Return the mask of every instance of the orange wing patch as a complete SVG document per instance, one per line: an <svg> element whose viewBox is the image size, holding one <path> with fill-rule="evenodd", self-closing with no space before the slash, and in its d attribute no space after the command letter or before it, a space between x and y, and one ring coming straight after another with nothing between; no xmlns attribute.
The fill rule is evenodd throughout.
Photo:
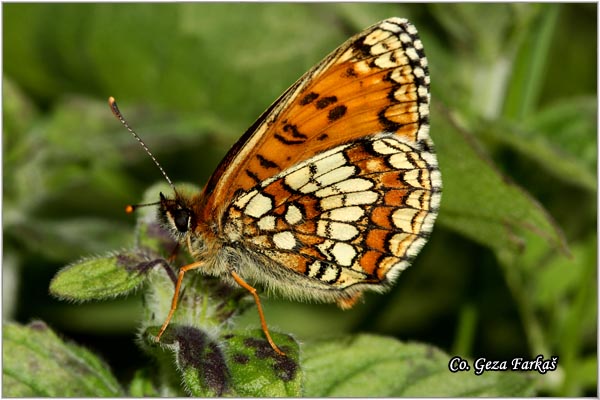
<svg viewBox="0 0 600 400"><path fill-rule="evenodd" d="M380 132L396 133L412 142L428 141L428 127L429 79L422 45L413 26L401 19L391 19L370 28L350 39L315 67L309 71L274 104L245 137L231 150L205 189L206 204L203 209L212 210L214 205L222 204L238 190L247 190L293 165L325 150L354 139Z"/></svg>

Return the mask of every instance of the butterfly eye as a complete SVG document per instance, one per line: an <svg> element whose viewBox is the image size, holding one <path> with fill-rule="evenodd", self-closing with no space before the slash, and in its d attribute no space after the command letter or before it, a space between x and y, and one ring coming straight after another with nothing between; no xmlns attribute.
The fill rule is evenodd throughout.
<svg viewBox="0 0 600 400"><path fill-rule="evenodd" d="M186 232L188 229L189 224L190 214L189 210L185 209L174 210L173 216L174 222L176 227L179 232Z"/></svg>

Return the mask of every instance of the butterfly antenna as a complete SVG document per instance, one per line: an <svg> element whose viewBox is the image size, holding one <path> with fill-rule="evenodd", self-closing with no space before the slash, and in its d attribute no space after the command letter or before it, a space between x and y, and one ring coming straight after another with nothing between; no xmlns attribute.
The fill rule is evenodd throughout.
<svg viewBox="0 0 600 400"><path fill-rule="evenodd" d="M134 204L126 205L125 210L126 213L129 214L133 213L133 212L139 208L144 207L151 206L160 205L160 201L158 202L149 203L139 204Z"/></svg>
<svg viewBox="0 0 600 400"><path fill-rule="evenodd" d="M159 169L163 175L174 192L176 192L175 188L172 182L160 164L146 145L136 132L132 129L124 118L118 107L114 97L110 96L108 100L110 108L112 112L116 117L135 138L137 140ZM130 212L128 208L127 212Z"/></svg>

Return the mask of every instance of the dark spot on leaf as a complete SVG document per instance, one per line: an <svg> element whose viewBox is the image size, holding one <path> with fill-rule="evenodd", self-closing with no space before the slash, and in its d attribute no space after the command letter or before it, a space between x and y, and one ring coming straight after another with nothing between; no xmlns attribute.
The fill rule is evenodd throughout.
<svg viewBox="0 0 600 400"><path fill-rule="evenodd" d="M175 340L179 343L179 358L182 368L186 368L191 367L197 370L201 382L206 385L208 389L214 392L216 396L221 396L227 388L229 377L229 372L223 354L215 342L211 341L209 337L201 330L187 326L176 326Z"/></svg>
<svg viewBox="0 0 600 400"><path fill-rule="evenodd" d="M329 111L328 118L330 121L334 121L344 116L347 110L347 107L343 105L339 105Z"/></svg>
<svg viewBox="0 0 600 400"><path fill-rule="evenodd" d="M30 329L37 331L44 331L48 329L48 327L45 322L38 320L34 320L36 321L33 321L28 325Z"/></svg>
<svg viewBox="0 0 600 400"><path fill-rule="evenodd" d="M250 358L246 355L238 353L233 356L233 360L235 363L242 364L247 364L250 360Z"/></svg>
<svg viewBox="0 0 600 400"><path fill-rule="evenodd" d="M224 338L222 339L228 340L233 338L236 336L233 334L226 334L222 336Z"/></svg>
<svg viewBox="0 0 600 400"><path fill-rule="evenodd" d="M121 253L116 256L116 261L119 266L124 268L129 271L136 271L138 266L140 262L140 258L134 257L134 253Z"/></svg>
<svg viewBox="0 0 600 400"><path fill-rule="evenodd" d="M229 371L226 367L224 357L216 343L211 342L208 347L204 361L204 377L209 387L212 388L217 396L221 396L227 387L228 375Z"/></svg>
<svg viewBox="0 0 600 400"><path fill-rule="evenodd" d="M315 100L319 96L318 94L314 92L310 92L301 99L299 104L301 105L305 105L309 104Z"/></svg>
<svg viewBox="0 0 600 400"><path fill-rule="evenodd" d="M254 348L255 356L259 359L271 358L275 361L273 365L274 372L278 377L284 381L289 381L294 379L298 366L295 360L287 356L283 356L278 354L274 351L266 340L251 338L247 338L243 340L245 346ZM285 346L281 348L284 352L289 351Z"/></svg>
<svg viewBox="0 0 600 400"><path fill-rule="evenodd" d="M191 366L198 369L202 367L202 358L204 349L207 344L208 338L205 333L197 329L187 326L176 326L174 330L175 338L180 344L180 349L179 354L183 367Z"/></svg>
<svg viewBox="0 0 600 400"><path fill-rule="evenodd" d="M337 103L337 97L335 96L330 96L321 99L317 101L316 106L317 109L323 109L330 105L335 103L336 101Z"/></svg>
<svg viewBox="0 0 600 400"><path fill-rule="evenodd" d="M274 356L277 354L271 347L269 343L265 340L261 339L247 338L243 340L245 346L254 348L255 352L255 356L260 359L263 359Z"/></svg>
<svg viewBox="0 0 600 400"><path fill-rule="evenodd" d="M279 354L274 365L275 372L279 378L286 382L294 379L298 366L298 364L291 358L284 356L279 356Z"/></svg>

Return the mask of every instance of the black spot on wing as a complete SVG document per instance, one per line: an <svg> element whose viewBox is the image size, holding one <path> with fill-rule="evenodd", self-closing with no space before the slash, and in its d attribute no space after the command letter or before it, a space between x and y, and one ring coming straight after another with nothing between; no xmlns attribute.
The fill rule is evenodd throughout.
<svg viewBox="0 0 600 400"><path fill-rule="evenodd" d="M259 154L257 154L256 157L257 157L259 161L261 166L268 169L271 168L281 169L280 168L275 162L274 162L270 160Z"/></svg>
<svg viewBox="0 0 600 400"><path fill-rule="evenodd" d="M354 69L353 67L348 67L345 72L345 77L357 77L358 75Z"/></svg>
<svg viewBox="0 0 600 400"><path fill-rule="evenodd" d="M286 138L279 134L275 134L274 137L274 138L278 140L284 144L289 145L296 145L305 143L305 140L290 140Z"/></svg>
<svg viewBox="0 0 600 400"><path fill-rule="evenodd" d="M246 169L245 172L251 179L255 181L256 184L260 183L261 181L257 175L248 169Z"/></svg>
<svg viewBox="0 0 600 400"><path fill-rule="evenodd" d="M347 107L343 105L339 105L330 110L328 117L329 121L334 121L344 116L347 110Z"/></svg>
<svg viewBox="0 0 600 400"><path fill-rule="evenodd" d="M352 45L352 49L353 49L358 59L363 59L370 58L371 56L371 48L373 47L364 43L365 38L361 38L353 43Z"/></svg>
<svg viewBox="0 0 600 400"><path fill-rule="evenodd" d="M290 124L286 124L283 128L284 132L292 133L292 137L299 139L306 139L309 137L308 136L299 132L296 125Z"/></svg>
<svg viewBox="0 0 600 400"><path fill-rule="evenodd" d="M307 105L311 103L320 96L318 94L314 92L311 92L307 94L300 100L299 104L302 105Z"/></svg>
<svg viewBox="0 0 600 400"><path fill-rule="evenodd" d="M397 123L390 120L385 116L385 111L386 113L387 108L383 108L378 114L378 118L379 122L382 126L384 131L387 132L395 132L401 128L402 124Z"/></svg>
<svg viewBox="0 0 600 400"><path fill-rule="evenodd" d="M337 97L335 96L330 96L321 99L317 101L316 106L317 109L323 109L330 105L335 103L336 101L337 103Z"/></svg>

